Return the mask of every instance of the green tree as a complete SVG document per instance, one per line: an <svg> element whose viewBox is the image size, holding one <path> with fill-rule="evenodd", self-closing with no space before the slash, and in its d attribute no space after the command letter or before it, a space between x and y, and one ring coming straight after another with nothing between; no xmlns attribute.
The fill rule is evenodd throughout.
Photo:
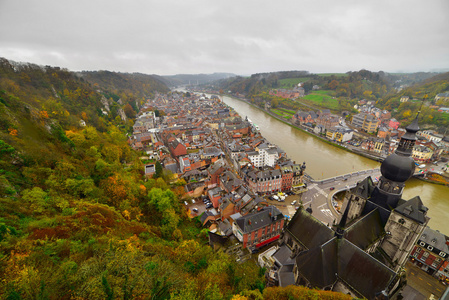
<svg viewBox="0 0 449 300"><path fill-rule="evenodd" d="M158 161L156 161L155 168L155 173L153 174L153 178L159 178L163 175L162 174L163 169L161 163Z"/></svg>
<svg viewBox="0 0 449 300"><path fill-rule="evenodd" d="M39 187L34 187L34 188L30 190L28 189L24 190L22 198L24 201L29 203L30 207L34 212L41 213L48 207L48 196L46 192L44 191Z"/></svg>

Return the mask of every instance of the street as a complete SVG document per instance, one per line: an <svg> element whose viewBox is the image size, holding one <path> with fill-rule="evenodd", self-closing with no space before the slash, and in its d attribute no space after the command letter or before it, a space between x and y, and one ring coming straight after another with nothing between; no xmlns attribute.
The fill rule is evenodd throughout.
<svg viewBox="0 0 449 300"><path fill-rule="evenodd" d="M375 181L375 177L380 177L380 169L369 169L371 170L362 171L343 175L318 181L312 181L308 183L308 190L302 194L302 201L305 208L312 207L312 215L322 222L327 225L331 225L339 220L340 213L336 211L332 204L332 197L335 193L349 189L353 187L368 176L371 176Z"/></svg>

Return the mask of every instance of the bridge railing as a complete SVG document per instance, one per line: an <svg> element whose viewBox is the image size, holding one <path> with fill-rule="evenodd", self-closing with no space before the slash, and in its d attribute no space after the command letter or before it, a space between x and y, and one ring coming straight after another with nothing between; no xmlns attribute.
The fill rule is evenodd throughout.
<svg viewBox="0 0 449 300"><path fill-rule="evenodd" d="M334 177L319 180L315 180L311 179L312 183L319 183L317 184L329 183L338 180L342 180L346 178L348 179L354 176L357 176L366 174L366 175L375 173L380 172L380 169L378 168L376 169L371 169L359 171L354 172L336 176Z"/></svg>

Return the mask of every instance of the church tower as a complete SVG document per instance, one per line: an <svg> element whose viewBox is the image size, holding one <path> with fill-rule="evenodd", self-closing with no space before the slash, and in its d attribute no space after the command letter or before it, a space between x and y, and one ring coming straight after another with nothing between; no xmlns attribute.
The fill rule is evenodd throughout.
<svg viewBox="0 0 449 300"><path fill-rule="evenodd" d="M416 141L417 140L416 133L419 130L418 121L419 112L417 116L410 125L406 127L406 132L402 137L399 143L397 150L386 158L381 165L381 172L382 174L376 187L371 196L371 201L380 206L388 210L391 210L397 207L398 203L401 198L405 183L414 173L415 169L415 163L411 155Z"/></svg>
<svg viewBox="0 0 449 300"><path fill-rule="evenodd" d="M410 200L406 201L401 198L406 179L407 180L413 175L415 168L415 164L411 154L416 141L416 132L419 130L418 121L419 112L417 116L410 125L406 127L406 132L400 141L397 149L394 154L387 157L381 166L381 171L382 175L377 186L374 190L371 201L382 207L391 211L385 227L386 234L380 245L380 247L388 258L387 260L392 268L397 271L404 265L413 246L427 224L429 220L427 216L427 207L424 206L418 195Z"/></svg>

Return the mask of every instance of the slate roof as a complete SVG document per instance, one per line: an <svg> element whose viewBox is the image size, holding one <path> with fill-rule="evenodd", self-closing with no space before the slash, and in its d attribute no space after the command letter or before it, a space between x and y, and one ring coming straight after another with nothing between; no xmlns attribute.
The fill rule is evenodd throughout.
<svg viewBox="0 0 449 300"><path fill-rule="evenodd" d="M334 237L334 231L325 225L320 221L304 210L303 207L300 207L295 214L287 226L286 231L290 232L292 236L297 238L297 239L302 245L308 249L311 249L320 246Z"/></svg>
<svg viewBox="0 0 449 300"><path fill-rule="evenodd" d="M374 299L375 296L390 285L392 281L396 279L397 274L392 270L344 238L340 240L335 237L326 243L298 255L296 259L297 268L299 273L306 277L312 286L322 288L332 285L338 280L341 280L352 287L359 294L369 299Z"/></svg>
<svg viewBox="0 0 449 300"><path fill-rule="evenodd" d="M384 225L381 219L379 209L375 209L370 212L361 219L356 222L352 225L347 228L344 233L344 237L355 245L365 250L381 237L385 233L384 229Z"/></svg>
<svg viewBox="0 0 449 300"><path fill-rule="evenodd" d="M375 186L370 176L367 176L363 181L359 182L353 190L354 194L361 197L365 199L368 199L372 193L375 187Z"/></svg>
<svg viewBox="0 0 449 300"><path fill-rule="evenodd" d="M447 237L443 234L428 227L426 227L418 240L423 241L437 249L446 253L449 253L449 247L448 243L449 238Z"/></svg>
<svg viewBox="0 0 449 300"><path fill-rule="evenodd" d="M426 223L426 215L425 215L428 209L426 206L424 206L419 196L415 196L415 197L409 200L395 209L395 211L409 218L422 224Z"/></svg>
<svg viewBox="0 0 449 300"><path fill-rule="evenodd" d="M259 211L242 217L236 220L237 224L244 233L248 233L253 231L267 226L271 224L275 220L280 220L284 218L284 216L276 207L272 206L268 206L263 208Z"/></svg>
<svg viewBox="0 0 449 300"><path fill-rule="evenodd" d="M338 257L339 261L338 274L344 281L350 283L352 287L365 297L369 299L374 299L375 295L387 288L397 275L394 271L383 264L359 248L343 238L339 246Z"/></svg>

